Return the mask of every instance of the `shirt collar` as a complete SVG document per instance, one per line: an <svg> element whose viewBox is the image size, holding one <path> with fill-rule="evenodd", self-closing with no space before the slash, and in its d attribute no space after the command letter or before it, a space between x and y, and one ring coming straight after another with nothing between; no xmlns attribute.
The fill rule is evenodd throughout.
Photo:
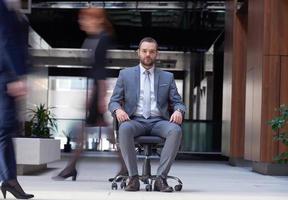
<svg viewBox="0 0 288 200"><path fill-rule="evenodd" d="M140 73L143 74L146 70L142 65L141 63L139 64L140 68ZM154 72L155 66L154 66L147 71L149 71L151 75L155 73Z"/></svg>

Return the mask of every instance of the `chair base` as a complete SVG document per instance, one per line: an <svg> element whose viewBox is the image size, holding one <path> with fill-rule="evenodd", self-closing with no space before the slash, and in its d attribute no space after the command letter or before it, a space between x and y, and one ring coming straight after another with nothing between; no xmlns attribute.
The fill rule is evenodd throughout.
<svg viewBox="0 0 288 200"><path fill-rule="evenodd" d="M147 191L152 191L152 186L154 181L156 180L157 176L155 175L140 175L139 178L139 180L145 184L146 184L145 189ZM117 180L122 179L122 181L120 185L120 188L123 189L126 187L126 183L129 177L129 176L120 175L116 177L115 177L113 181L112 182L111 186L112 190L116 190L118 189ZM178 184L174 186L174 190L177 191L181 191L183 186L183 184L181 180L177 177L173 176L167 176L167 179L172 179L178 182Z"/></svg>

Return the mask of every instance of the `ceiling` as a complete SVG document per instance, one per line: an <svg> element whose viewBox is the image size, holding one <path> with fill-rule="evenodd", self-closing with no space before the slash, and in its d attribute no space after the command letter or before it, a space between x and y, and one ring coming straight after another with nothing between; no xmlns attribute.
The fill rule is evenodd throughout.
<svg viewBox="0 0 288 200"><path fill-rule="evenodd" d="M147 36L152 36L158 41L160 49L165 50L196 51L204 51L208 49L218 36L222 33L224 28L225 6L224 1L207 1L203 0L185 1L135 1L131 2L125 1L76 1L78 2L58 1L47 1L33 0L31 13L27 15L33 28L40 35L53 47L58 48L80 48L84 38L85 34L79 30L77 22L77 14L79 9L90 6L98 6L106 8L115 30L116 42L116 48L121 49L135 49L141 38Z"/></svg>

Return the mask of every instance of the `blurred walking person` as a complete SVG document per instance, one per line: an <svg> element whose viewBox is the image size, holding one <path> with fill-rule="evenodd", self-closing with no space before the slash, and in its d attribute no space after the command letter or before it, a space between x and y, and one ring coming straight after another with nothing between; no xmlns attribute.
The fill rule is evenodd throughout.
<svg viewBox="0 0 288 200"><path fill-rule="evenodd" d="M89 58L90 58L90 64L92 68L86 76L93 79L93 84L92 93L88 99L87 106L88 114L86 118L86 127L101 126L107 126L107 125L104 119L104 114L107 110L107 103L105 98L107 89L105 66L106 66L106 55L107 51L111 46L111 38L113 34L113 30L112 25L108 19L107 15L105 10L101 8L87 8L80 10L78 19L79 25L81 30L85 32L87 36L82 46L83 49L89 49L91 54ZM74 156L70 160L65 168L55 177L52 178L55 180L62 180L67 178L72 177L72 180L76 180L77 174L76 165L81 153L83 152L83 148L85 139L85 130L81 130L80 131L78 127L79 132L76 149L74 151ZM120 159L122 164L121 169L119 173L122 174L127 172L125 165L121 158Z"/></svg>
<svg viewBox="0 0 288 200"><path fill-rule="evenodd" d="M2 182L1 188L4 198L6 198L6 191L10 192L16 199L29 199L34 197L34 195L25 193L17 180L16 171L16 164L14 150L12 141L12 137L17 131L17 113L15 104L18 99L26 94L26 86L24 76L26 72L26 64L28 33L27 23L22 17L18 10L20 3L15 0L0 0L0 178Z"/></svg>

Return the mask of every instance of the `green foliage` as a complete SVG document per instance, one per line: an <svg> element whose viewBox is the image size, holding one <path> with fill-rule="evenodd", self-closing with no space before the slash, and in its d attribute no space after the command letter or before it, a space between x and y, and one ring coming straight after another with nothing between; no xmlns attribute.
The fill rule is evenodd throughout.
<svg viewBox="0 0 288 200"><path fill-rule="evenodd" d="M269 125L270 125L272 129L275 133L273 140L278 141L282 143L287 146L288 146L288 132L281 132L281 131L284 127L287 131L288 115L288 106L284 105L281 105L279 109L280 115L269 121ZM282 152L273 159L279 163L288 163L288 152Z"/></svg>
<svg viewBox="0 0 288 200"><path fill-rule="evenodd" d="M64 131L62 131L63 135L65 135L66 139L67 137L67 142L65 143L69 144L71 141L70 133L71 132L67 133Z"/></svg>
<svg viewBox="0 0 288 200"><path fill-rule="evenodd" d="M29 122L30 127L31 135L35 137L49 138L51 136L50 134L50 130L57 130L57 127L56 120L54 117L53 113L51 111L52 108L46 107L45 104L40 104L38 107L37 105L35 109L29 109L28 111L30 115L31 118Z"/></svg>

